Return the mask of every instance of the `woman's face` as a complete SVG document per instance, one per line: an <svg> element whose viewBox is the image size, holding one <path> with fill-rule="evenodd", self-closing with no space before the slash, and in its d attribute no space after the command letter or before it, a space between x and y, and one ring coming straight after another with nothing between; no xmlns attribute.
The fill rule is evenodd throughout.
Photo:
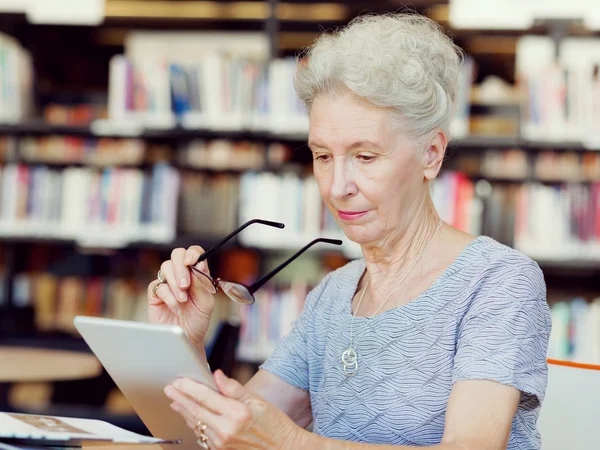
<svg viewBox="0 0 600 450"><path fill-rule="evenodd" d="M362 245L378 246L394 242L406 229L422 203L427 187L424 160L426 152L420 151L415 142L391 127L389 111L358 99L349 92L333 96L319 96L315 98L310 113L309 145L313 154L314 173L324 202L336 219L349 239Z"/></svg>

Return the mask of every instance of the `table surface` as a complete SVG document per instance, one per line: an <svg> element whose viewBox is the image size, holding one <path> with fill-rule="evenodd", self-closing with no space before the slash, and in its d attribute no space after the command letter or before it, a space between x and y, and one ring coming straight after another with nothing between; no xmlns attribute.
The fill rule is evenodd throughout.
<svg viewBox="0 0 600 450"><path fill-rule="evenodd" d="M66 350L5 346L0 346L0 382L37 382L69 380L89 378L101 375L102 366L94 355L90 353Z"/></svg>

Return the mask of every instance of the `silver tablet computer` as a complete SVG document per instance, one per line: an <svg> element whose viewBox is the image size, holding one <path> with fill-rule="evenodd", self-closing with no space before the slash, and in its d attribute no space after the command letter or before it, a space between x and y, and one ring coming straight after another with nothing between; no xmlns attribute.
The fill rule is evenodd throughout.
<svg viewBox="0 0 600 450"><path fill-rule="evenodd" d="M184 419L169 407L171 401L164 393L164 388L178 377L188 377L216 389L212 374L180 327L82 316L78 316L73 320L76 328L142 420L153 436L163 439L184 440L181 445L161 445L164 449L175 450L199 449L194 432L186 426Z"/></svg>

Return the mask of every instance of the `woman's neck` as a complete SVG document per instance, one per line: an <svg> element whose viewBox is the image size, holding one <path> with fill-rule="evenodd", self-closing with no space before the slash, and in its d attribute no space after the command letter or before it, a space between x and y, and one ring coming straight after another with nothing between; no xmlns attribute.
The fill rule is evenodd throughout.
<svg viewBox="0 0 600 450"><path fill-rule="evenodd" d="M363 248L363 254L365 258L368 275L371 279L371 285L383 283L388 285L391 280L399 279L413 264L430 242L440 223L440 219L430 198L427 198L404 230L397 233L395 237L387 240L381 245Z"/></svg>

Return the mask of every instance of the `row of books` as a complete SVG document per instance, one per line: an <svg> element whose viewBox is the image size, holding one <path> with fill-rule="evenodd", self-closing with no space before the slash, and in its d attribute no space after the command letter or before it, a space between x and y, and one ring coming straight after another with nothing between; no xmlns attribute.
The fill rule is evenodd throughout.
<svg viewBox="0 0 600 450"><path fill-rule="evenodd" d="M293 150L287 145L275 142L268 144L243 140L213 139L194 139L181 145L173 152L161 145L140 139L126 138L85 138L54 135L45 137L1 138L0 143L0 161L22 160L31 163L54 164L80 164L94 166L139 165L148 160L163 160L175 162L181 167L227 171L257 170L280 167L290 160ZM591 181L600 180L600 153L593 152L541 150L534 155L522 149L514 148L504 150L492 149L484 151L481 156L457 155L452 167L465 173L490 179L538 180L543 182L578 181Z"/></svg>
<svg viewBox="0 0 600 450"><path fill-rule="evenodd" d="M93 166L139 165L148 159L155 160L160 159L175 162L181 167L228 171L259 170L269 167L273 168L280 167L290 159L293 151L289 146L279 143L268 144L243 140L213 139L195 139L182 145L174 152L166 151L162 146L140 139L85 138L54 135L46 137L20 137L17 147L15 138L4 138L0 144L0 162L18 159L31 163L54 164L81 164ZM474 158L470 155L458 155L454 167L469 174L491 179L537 180L547 182L600 180L600 153L595 152L559 151L545 150L533 155L522 149L514 148L503 150L492 149L484 151L481 157Z"/></svg>
<svg viewBox="0 0 600 450"><path fill-rule="evenodd" d="M218 238L248 220L259 218L283 222L286 227L282 229L260 226L250 227L240 235L241 243L251 247L296 250L317 237L339 238L345 241L341 249L351 258L360 257L360 247L346 240L332 215L322 203L315 177L289 172L206 173L191 171L180 171L160 162L147 171L127 168L109 168L101 170L85 167L74 167L58 170L43 166L8 164L0 170L0 227L4 235L75 239L83 245L108 247L124 245L133 241L170 242L177 234ZM485 234L539 259L598 259L600 240L600 182L548 185L532 182L509 184L473 180L461 172L443 171L432 187L433 201L442 218L451 225L475 235Z"/></svg>
<svg viewBox="0 0 600 450"><path fill-rule="evenodd" d="M30 166L23 164L7 164L0 170L0 228L4 236L35 236L49 238L73 239L86 246L119 247L133 241L171 242L175 237L177 210L180 176L179 171L168 165L160 163L155 165L147 173L139 169L111 168L100 170L87 167L72 167L61 170L52 169L47 166Z"/></svg>
<svg viewBox="0 0 600 450"><path fill-rule="evenodd" d="M13 38L7 35L0 33L0 123L5 122L17 122L24 119L32 114L33 82L33 66L30 54Z"/></svg>
<svg viewBox="0 0 600 450"><path fill-rule="evenodd" d="M90 125L94 120L107 118L107 108L105 104L93 103L63 104L59 103L50 103L44 106L42 115L45 123L56 125L85 126Z"/></svg>
<svg viewBox="0 0 600 450"><path fill-rule="evenodd" d="M47 137L30 137L20 138L19 147L19 157L24 161L32 163L49 164L82 164L94 166L133 165L139 165L145 160L146 146L145 141L138 139L112 139L108 138L88 139L79 137L59 136L49 136Z"/></svg>
<svg viewBox="0 0 600 450"><path fill-rule="evenodd" d="M315 179L293 173L247 172L240 174L181 171L163 163L154 164L151 169L71 167L59 169L38 165L14 164L10 163L0 169L0 227L3 236L33 236L47 238L76 239L81 245L107 247L120 246L137 241L171 242L177 234L210 237L218 237L250 219L260 218L282 222L287 226L282 230L258 226L245 230L240 237L243 243L252 246L282 248L300 247L309 241L324 234L328 237L339 237L339 227L321 200Z"/></svg>
<svg viewBox="0 0 600 450"><path fill-rule="evenodd" d="M61 276L48 272L23 272L16 275L13 280L13 304L17 309L32 308L35 329L41 332L61 332L79 336L73 325L73 319L78 315L92 316L123 320L148 322L147 285L148 281L133 277ZM303 309L306 296L310 288L305 281L297 280L286 287L279 287L269 284L256 293L256 303L252 305L236 305L220 295L216 305L215 318L239 321L241 326L237 357L243 361L259 362L265 360L271 353L277 344L291 329L293 323L300 315ZM211 330L211 339L215 331Z"/></svg>
<svg viewBox="0 0 600 450"><path fill-rule="evenodd" d="M198 168L205 168L215 170L260 170L266 166L268 160L276 164L282 164L287 158L287 153L284 146L280 144L271 144L267 151L266 144L246 141L234 141L221 139L209 140L211 141L197 139L180 149L177 154L177 160L182 166Z"/></svg>
<svg viewBox="0 0 600 450"><path fill-rule="evenodd" d="M522 135L527 139L545 141L579 141L591 148L600 148L600 136L597 132L600 116L600 38L565 38L558 45L559 54L556 58L555 43L553 37L535 36L525 36L517 43L516 66L516 75L522 94Z"/></svg>
<svg viewBox="0 0 600 450"><path fill-rule="evenodd" d="M600 253L600 182L595 182L588 185L570 184L559 186L547 186L539 184L526 184L518 188L518 193L515 199L515 225L514 240L516 248L535 258L555 260L567 259L584 260L588 259L598 261Z"/></svg>
<svg viewBox="0 0 600 450"><path fill-rule="evenodd" d="M293 78L296 67L296 58L269 59L269 41L263 33L223 33L131 32L125 37L124 54L114 56L109 63L108 105L88 104L63 105L54 103L46 105L42 113L48 122L59 124L86 124L92 121L92 129L100 133L119 130L133 134L142 127L157 128L171 128L179 123L188 128L227 130L248 129L291 134L307 134L308 119L305 107L294 92ZM2 35L0 41L0 71L2 71L0 95L0 122L24 120L32 115L31 104L33 70L30 55L11 37ZM451 128L453 138L465 137L469 131L469 111L471 87L474 76L472 59L467 57L460 75L456 111Z"/></svg>
<svg viewBox="0 0 600 450"><path fill-rule="evenodd" d="M11 300L20 317L31 317L34 321L26 326L42 331L57 331L77 334L73 327L73 318L77 315L95 316L126 320L147 321L147 286L156 277L156 269L169 253L156 250L145 250L141 253L118 253L100 261L97 256L79 252L70 248L59 248L44 244L36 245L35 252L24 252L16 269L17 273L8 282L12 284L13 295ZM241 348L254 348L258 340L277 341L288 331L291 324L300 314L308 288L317 284L327 272L344 263L343 259L326 262L317 254L307 254L296 260L293 267L286 268L256 293L257 301L254 306L236 304L219 291L207 339L208 345L218 330L218 323L225 320L242 324ZM269 255L261 256L249 249L224 248L219 252L220 256L210 261L211 271L215 276L250 284L264 273L282 262L286 255ZM294 299L293 306L283 293L289 290ZM0 274L4 272L3 261L4 253L0 251ZM2 296L5 290L0 290L0 307L7 302ZM268 317L263 314L268 305L272 306ZM257 307L261 311L257 316Z"/></svg>
<svg viewBox="0 0 600 450"><path fill-rule="evenodd" d="M472 157L458 157L457 169L462 170L468 173L492 180L497 179L502 179L519 181L534 180L545 182L583 182L600 180L600 153L594 152L558 151L546 150L533 154L521 149L515 148L504 150L486 150L480 158L474 163Z"/></svg>
<svg viewBox="0 0 600 450"><path fill-rule="evenodd" d="M227 171L260 170L267 166L275 168L280 166L290 159L291 151L289 146L279 143L268 144L243 140L213 139L195 139L174 149L166 148L162 145L141 139L131 138L108 138L104 137L90 138L56 135L43 137L3 138L0 142L0 162L5 162L18 160L34 164L55 164L66 165L73 164L93 166L138 166L150 160L164 160L176 163L181 167Z"/></svg>
<svg viewBox="0 0 600 450"><path fill-rule="evenodd" d="M109 110L108 120L138 123L148 127L170 128L179 122L186 128L195 128L228 130L247 129L292 133L307 133L308 121L306 110L293 91L292 83L295 66L295 59L257 60L221 53L210 52L198 56L196 61L185 63L171 61L166 64L152 59L147 61L133 60L123 55L114 56L110 61Z"/></svg>
<svg viewBox="0 0 600 450"><path fill-rule="evenodd" d="M535 158L534 173L533 178L543 181L551 181L555 180L570 181L596 181L600 180L600 153L588 152L583 153L575 152L558 152L546 151L541 153Z"/></svg>
<svg viewBox="0 0 600 450"><path fill-rule="evenodd" d="M38 331L58 331L77 334L73 324L73 319L78 315L97 316L125 320L147 321L147 284L134 278L115 278L68 276L61 277L48 272L37 272L33 273L18 273L13 280L13 305L17 308L32 307L34 312L34 325Z"/></svg>
<svg viewBox="0 0 600 450"><path fill-rule="evenodd" d="M551 305L552 329L548 349L548 358L592 364L600 364L600 297L590 302L581 297L559 301Z"/></svg>
<svg viewBox="0 0 600 450"><path fill-rule="evenodd" d="M308 132L308 119L306 109L295 93L292 83L297 61L293 58L268 59L268 46L262 37L249 35L244 39L224 34L212 36L208 33L147 33L135 32L125 38L125 54L112 57L109 70L108 122L141 124L147 127L170 127L179 122L185 127L223 130L248 129L292 134ZM467 56L460 74L455 115L451 125L452 137L457 138L468 136L471 88L474 77L474 61Z"/></svg>
<svg viewBox="0 0 600 450"><path fill-rule="evenodd" d="M31 163L52 164L80 164L94 166L124 166L139 165L149 160L162 160L174 162L180 167L227 171L257 170L280 167L290 160L294 150L288 145L275 142L268 144L243 140L215 139L195 139L182 144L173 151L164 145L133 138L86 138L55 135L46 137L0 138L0 162L19 160ZM578 181L591 181L600 180L600 152L560 151L545 150L533 154L518 148L502 150L494 149L486 150L476 157L468 154L458 154L451 162L451 167L471 175L491 179L512 179L516 181L537 180L545 182Z"/></svg>
<svg viewBox="0 0 600 450"><path fill-rule="evenodd" d="M539 260L600 260L600 186L600 182L582 183L567 183L560 185L548 185L530 182L514 184L494 183L483 180L474 183L464 173L448 171L442 173L433 186L432 196L437 209L443 219L454 226L475 235L486 234Z"/></svg>

